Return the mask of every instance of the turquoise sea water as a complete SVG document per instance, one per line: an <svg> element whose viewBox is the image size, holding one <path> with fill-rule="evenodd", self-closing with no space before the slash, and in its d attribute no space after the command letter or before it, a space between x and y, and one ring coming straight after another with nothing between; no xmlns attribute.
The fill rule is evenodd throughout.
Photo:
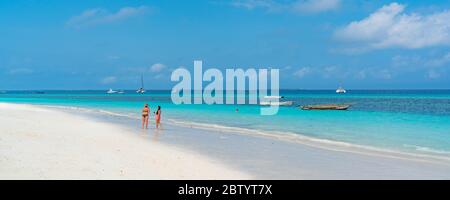
<svg viewBox="0 0 450 200"><path fill-rule="evenodd" d="M157 105L161 105L163 112L163 121L184 122L193 122L206 125L219 125L223 127L235 127L250 130L256 130L272 134L287 135L298 135L365 146L408 152L446 156L450 157L450 90L356 90L350 91L346 94L337 94L331 90L283 90L279 92L288 100L294 101L294 106L282 107L276 116L259 116L260 106L256 105L176 105L172 104L169 91L149 91L145 94L137 94L133 91L128 91L124 94L107 94L103 91L0 91L0 102L6 102L61 106L83 108L114 114L139 118L141 109L144 103L149 103L153 113ZM317 104L323 103L349 103L353 105L348 111L305 111L297 108L298 105Z"/></svg>

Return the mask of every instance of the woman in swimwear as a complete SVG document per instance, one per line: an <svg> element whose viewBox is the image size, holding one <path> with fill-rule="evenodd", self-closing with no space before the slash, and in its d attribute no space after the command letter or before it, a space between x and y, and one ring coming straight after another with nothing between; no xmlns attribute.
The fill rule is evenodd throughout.
<svg viewBox="0 0 450 200"><path fill-rule="evenodd" d="M157 130L160 124L161 114L161 108L159 105L158 108L155 114L155 115L156 126Z"/></svg>
<svg viewBox="0 0 450 200"><path fill-rule="evenodd" d="M144 125L145 123L145 128L148 129L148 122L150 110L148 106L148 104L145 104L143 109L142 112L142 129L144 129Z"/></svg>

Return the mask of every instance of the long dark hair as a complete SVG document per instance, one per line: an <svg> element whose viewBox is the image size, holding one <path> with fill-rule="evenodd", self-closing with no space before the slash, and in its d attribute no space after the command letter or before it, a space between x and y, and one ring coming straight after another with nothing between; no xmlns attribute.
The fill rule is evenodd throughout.
<svg viewBox="0 0 450 200"><path fill-rule="evenodd" d="M159 105L156 112L156 114L159 114L161 107Z"/></svg>

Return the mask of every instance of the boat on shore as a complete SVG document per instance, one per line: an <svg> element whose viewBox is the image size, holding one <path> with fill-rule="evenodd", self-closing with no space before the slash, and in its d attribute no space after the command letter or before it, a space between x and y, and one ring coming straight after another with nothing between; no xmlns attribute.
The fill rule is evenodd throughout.
<svg viewBox="0 0 450 200"><path fill-rule="evenodd" d="M309 105L301 106L300 108L303 110L346 110L352 105L342 104L323 104L319 105Z"/></svg>

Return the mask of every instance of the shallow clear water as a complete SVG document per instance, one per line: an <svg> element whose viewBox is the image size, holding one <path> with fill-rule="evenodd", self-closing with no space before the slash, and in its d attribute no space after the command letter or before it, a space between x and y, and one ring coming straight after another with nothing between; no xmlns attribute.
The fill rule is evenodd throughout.
<svg viewBox="0 0 450 200"><path fill-rule="evenodd" d="M420 153L437 154L450 157L450 90L368 90L350 91L346 94L338 94L330 90L283 90L279 92L288 100L294 101L294 105L289 107L281 107L277 115L271 116L259 116L260 106L254 105L173 105L170 98L170 91L149 91L143 95L128 91L124 94L105 94L105 91L44 91L44 94L40 94L35 91L6 91L0 92L0 102L26 103L48 105L68 106L107 111L126 115L139 117L141 108L144 103L149 103L153 112L158 104L163 109L163 121L167 119L188 122L194 122L265 131L274 134L296 134L318 138L380 148ZM317 104L323 103L349 103L353 105L348 111L305 111L297 108L298 105ZM239 112L234 111L239 108Z"/></svg>

